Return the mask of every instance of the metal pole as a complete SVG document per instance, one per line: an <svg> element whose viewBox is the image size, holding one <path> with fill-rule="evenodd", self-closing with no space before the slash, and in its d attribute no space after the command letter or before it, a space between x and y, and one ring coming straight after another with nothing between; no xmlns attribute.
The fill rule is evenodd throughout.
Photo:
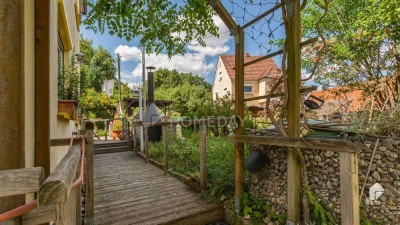
<svg viewBox="0 0 400 225"><path fill-rule="evenodd" d="M119 107L121 117L122 115L122 108L121 93L121 84L120 69L121 71L120 64L121 58L119 54L117 54L118 70L118 83L119 99Z"/></svg>

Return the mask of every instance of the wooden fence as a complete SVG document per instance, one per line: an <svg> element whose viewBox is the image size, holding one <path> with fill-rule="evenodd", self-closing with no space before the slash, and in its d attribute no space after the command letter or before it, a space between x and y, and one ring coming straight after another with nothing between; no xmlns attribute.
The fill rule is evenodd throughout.
<svg viewBox="0 0 400 225"><path fill-rule="evenodd" d="M131 133L133 134L133 140L128 140L128 142L133 142L133 148L137 150L137 141L135 137L136 133L136 128L141 127L162 126L163 155L163 161L162 166L165 174L170 173L169 166L169 144L168 137L167 133L169 128L172 129L173 133L176 134L177 126L199 126L199 148L200 182L200 190L207 190L207 150L206 146L207 134L207 128L211 126L225 126L229 125L236 126L236 124L240 122L234 117L222 117L220 118L198 119L191 120L175 121L170 121L164 118L162 122L149 124L144 124L140 121L135 120L129 121L127 129L129 128ZM148 141L145 141L144 146L144 158L149 162L149 148Z"/></svg>
<svg viewBox="0 0 400 225"><path fill-rule="evenodd" d="M86 123L86 130L80 132L82 137L73 138L73 145L70 145L71 141L70 138L50 140L50 146L71 146L68 152L44 181L44 169L40 167L0 171L0 197L37 193L38 199L30 203L1 215L12 217L9 219L22 215L22 224L27 225L31 225L47 223L55 221L57 225L76 225L84 223L87 224L93 224L94 220L94 192L93 153L93 123ZM81 191L84 191L85 197L85 217L81 218ZM0 223L2 218L0 217Z"/></svg>

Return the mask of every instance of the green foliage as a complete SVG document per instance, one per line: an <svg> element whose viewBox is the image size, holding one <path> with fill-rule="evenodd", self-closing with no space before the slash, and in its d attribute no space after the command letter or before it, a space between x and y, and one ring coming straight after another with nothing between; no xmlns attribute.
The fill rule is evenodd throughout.
<svg viewBox="0 0 400 225"><path fill-rule="evenodd" d="M303 194L307 195L310 201L310 205L312 210L311 216L311 220L318 224L325 225L337 225L338 223L337 224L338 219L333 216L330 211L326 210L326 209L323 205L318 202L313 192L308 189L304 189Z"/></svg>
<svg viewBox="0 0 400 225"><path fill-rule="evenodd" d="M172 110L178 113L182 116L188 116L203 107L205 103L211 99L211 85L205 81L203 77L196 76L190 73L180 73L175 70L161 69L157 69L154 74L155 99L169 100L173 100L174 102L171 106L171 110Z"/></svg>
<svg viewBox="0 0 400 225"><path fill-rule="evenodd" d="M80 90L79 86L80 82L80 75L78 71L78 69L77 60L75 55L75 51L72 51L68 66L66 67L61 67L63 68L60 72L59 70L58 79L58 98L64 100L74 100L78 101L80 96Z"/></svg>
<svg viewBox="0 0 400 225"><path fill-rule="evenodd" d="M338 85L340 86L345 85L365 91L365 96L369 96L376 95L376 102L383 102L387 91L395 102L398 102L399 89L398 84L382 84L381 79L386 76L400 75L400 52L399 48L400 40L400 2L397 0L361 0L355 1L329 0L328 9L328 13L318 26L317 21L325 11L319 6L324 6L324 1L320 0L310 0L307 7L302 14L303 35L310 37L317 35L319 26L321 34L326 38L327 47L323 52L323 59L319 65L315 78L316 82L325 86ZM306 47L304 56L303 67L310 70L314 65L316 58L315 52L322 45L319 43L311 47Z"/></svg>
<svg viewBox="0 0 400 225"><path fill-rule="evenodd" d="M279 215L274 211L273 211L271 206L269 205L263 200L255 196L249 195L251 194L244 192L241 198L242 204L243 216L246 218L250 218L252 222L252 224L262 224L263 220L263 218L268 217L270 221L276 221L280 224L285 224L287 216L283 214L284 215Z"/></svg>
<svg viewBox="0 0 400 225"><path fill-rule="evenodd" d="M108 118L112 116L117 104L116 102L103 92L101 93L95 91L95 89L91 88L86 90L85 94L80 98L80 104L86 116L86 117L93 118Z"/></svg>
<svg viewBox="0 0 400 225"><path fill-rule="evenodd" d="M113 79L116 72L116 69L113 57L106 49L101 46L94 48L92 41L81 36L80 42L81 46L81 51L85 56L85 61L81 65L81 89L85 90L89 88L94 88L98 92L102 92L102 86L105 80Z"/></svg>
<svg viewBox="0 0 400 225"><path fill-rule="evenodd" d="M102 137L107 135L105 130L101 129L99 129L96 131L96 135L99 137Z"/></svg>
<svg viewBox="0 0 400 225"><path fill-rule="evenodd" d="M91 0L88 4L91 9L84 22L87 28L102 33L107 29L110 35L116 35L120 38L124 38L128 41L141 36L140 45L145 46L147 53L160 53L165 50L169 56L184 53L186 44L194 40L198 41L201 45L205 45L203 38L207 35L211 34L217 36L218 30L212 18L214 12L207 0L178 1L166 0L143 0L139 1L133 0L118 0L114 1L104 0Z"/></svg>
<svg viewBox="0 0 400 225"><path fill-rule="evenodd" d="M351 114L345 119L353 124L347 129L361 135L375 135L379 136L400 137L400 125L399 127L400 116L399 105L397 108L385 110L386 111L375 110L371 110L373 111L367 110L363 111Z"/></svg>
<svg viewBox="0 0 400 225"><path fill-rule="evenodd" d="M222 195L228 196L232 196L234 191L234 147L233 143L227 141L225 137L217 137L209 135L207 138L207 179L210 196L214 201L218 201ZM183 138L175 137L171 134L168 134L169 154L169 166L172 171L185 175L190 174L199 180L199 172L200 166L199 151L198 147L199 143L198 131L191 128L185 128L181 130ZM163 162L163 142L151 144L150 156L159 162ZM249 151L245 151L246 158Z"/></svg>
<svg viewBox="0 0 400 225"><path fill-rule="evenodd" d="M122 130L122 121L120 120L116 120L118 121L114 121L112 126L112 130L117 131L118 130Z"/></svg>

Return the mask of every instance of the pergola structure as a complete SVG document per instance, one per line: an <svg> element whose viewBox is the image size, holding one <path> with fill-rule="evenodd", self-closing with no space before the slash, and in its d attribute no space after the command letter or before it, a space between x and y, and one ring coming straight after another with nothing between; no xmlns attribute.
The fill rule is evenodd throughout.
<svg viewBox="0 0 400 225"><path fill-rule="evenodd" d="M131 117L135 108L139 107L139 98L124 98L124 100L123 100L126 107L126 114ZM158 108L161 108L161 106L164 110L164 114L166 117L167 112L169 109L171 104L173 104L173 101L169 100L155 100L155 103Z"/></svg>

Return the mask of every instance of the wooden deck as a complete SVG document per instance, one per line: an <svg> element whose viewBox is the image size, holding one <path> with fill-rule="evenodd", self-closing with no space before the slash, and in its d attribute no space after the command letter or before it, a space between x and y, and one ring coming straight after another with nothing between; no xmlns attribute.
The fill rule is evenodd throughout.
<svg viewBox="0 0 400 225"><path fill-rule="evenodd" d="M201 199L199 194L191 191L187 186L175 178L168 175L164 175L162 170L148 163L130 151L128 152L123 152L104 154L96 154L94 160L94 172L95 180L94 187L95 200L94 198L95 210L95 224L138 224L142 225L159 224L177 224L198 225L209 224L223 220L223 208L211 202Z"/></svg>

